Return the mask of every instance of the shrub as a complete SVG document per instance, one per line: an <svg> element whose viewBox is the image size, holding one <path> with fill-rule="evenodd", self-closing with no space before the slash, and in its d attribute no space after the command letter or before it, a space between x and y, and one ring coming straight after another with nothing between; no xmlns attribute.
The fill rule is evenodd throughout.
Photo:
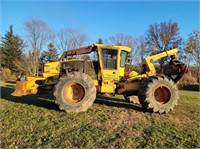
<svg viewBox="0 0 200 149"><path fill-rule="evenodd" d="M9 81L11 79L12 73L10 69L8 68L1 68L1 74L0 72L1 80Z"/></svg>
<svg viewBox="0 0 200 149"><path fill-rule="evenodd" d="M197 84L197 80L194 76L193 78L191 71L187 72L189 73L184 74L182 78L181 79L178 84L181 85L190 85Z"/></svg>
<svg viewBox="0 0 200 149"><path fill-rule="evenodd" d="M16 81L17 79L17 78L16 74L12 73L10 69L8 68L0 68L0 79L4 81Z"/></svg>
<svg viewBox="0 0 200 149"><path fill-rule="evenodd" d="M184 90L196 91L200 91L200 87L199 84L194 84L196 85L185 85L178 88Z"/></svg>
<svg viewBox="0 0 200 149"><path fill-rule="evenodd" d="M16 74L12 74L10 80L8 81L16 81L17 79L17 78Z"/></svg>

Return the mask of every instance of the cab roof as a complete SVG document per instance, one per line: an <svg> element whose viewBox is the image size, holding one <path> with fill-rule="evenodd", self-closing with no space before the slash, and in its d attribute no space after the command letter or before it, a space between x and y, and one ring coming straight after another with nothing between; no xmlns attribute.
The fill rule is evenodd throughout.
<svg viewBox="0 0 200 149"><path fill-rule="evenodd" d="M126 51L130 53L131 52L131 48L127 46L117 45L103 44L93 44L93 46L96 46L102 48L106 48L110 49L108 48L113 49L118 49Z"/></svg>

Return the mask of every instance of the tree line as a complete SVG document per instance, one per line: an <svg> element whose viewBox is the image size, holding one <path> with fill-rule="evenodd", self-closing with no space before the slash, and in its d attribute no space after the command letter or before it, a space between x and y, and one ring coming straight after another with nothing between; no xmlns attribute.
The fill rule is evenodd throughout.
<svg viewBox="0 0 200 149"><path fill-rule="evenodd" d="M14 34L13 27L14 26L10 25L9 30L1 37L0 42L0 46L1 62L0 69L8 68L12 73L16 73L25 72L29 74L29 75L38 76L43 63L51 61L56 61L60 53L61 55L64 51L78 48L84 46L90 45L90 39L88 35L82 31L70 28L61 29L57 32L50 28L46 22L39 19L31 18L24 21L24 28L25 34L23 35L23 39L18 35ZM179 48L180 52L179 57L192 68L196 69L194 76L199 80L200 58L200 30L194 30L188 35L188 39L184 40L180 35L178 23L168 20L170 21L166 21L158 23L150 24L144 34L138 37L129 34L119 33L114 34L107 38L103 39L101 38L97 39L97 43L101 43L119 45L123 45L131 47L132 49L131 57L132 61L132 66L140 66L142 58L147 57L145 56L157 53L173 48ZM164 58L159 61L161 71L167 60Z"/></svg>

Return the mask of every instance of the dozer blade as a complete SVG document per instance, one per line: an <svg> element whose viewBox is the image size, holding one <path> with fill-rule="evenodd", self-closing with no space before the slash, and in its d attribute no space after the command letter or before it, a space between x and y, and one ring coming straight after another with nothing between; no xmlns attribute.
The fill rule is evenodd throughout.
<svg viewBox="0 0 200 149"><path fill-rule="evenodd" d="M15 96L22 96L26 95L26 86L27 82L25 81L17 81L16 84L15 91L10 95Z"/></svg>
<svg viewBox="0 0 200 149"><path fill-rule="evenodd" d="M34 87L36 88L30 88L32 89L28 88L30 89L27 88L28 84L27 86L27 81L17 81L16 84L15 91L10 95L15 96L24 96L28 94L36 94L37 92L37 86Z"/></svg>

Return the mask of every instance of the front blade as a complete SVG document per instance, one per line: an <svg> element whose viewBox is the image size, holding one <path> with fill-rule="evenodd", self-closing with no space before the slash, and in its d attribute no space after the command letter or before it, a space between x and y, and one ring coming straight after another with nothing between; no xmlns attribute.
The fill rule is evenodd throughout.
<svg viewBox="0 0 200 149"><path fill-rule="evenodd" d="M10 95L15 96L23 96L27 94L27 90L26 87L27 81L17 81L16 84L15 91Z"/></svg>

